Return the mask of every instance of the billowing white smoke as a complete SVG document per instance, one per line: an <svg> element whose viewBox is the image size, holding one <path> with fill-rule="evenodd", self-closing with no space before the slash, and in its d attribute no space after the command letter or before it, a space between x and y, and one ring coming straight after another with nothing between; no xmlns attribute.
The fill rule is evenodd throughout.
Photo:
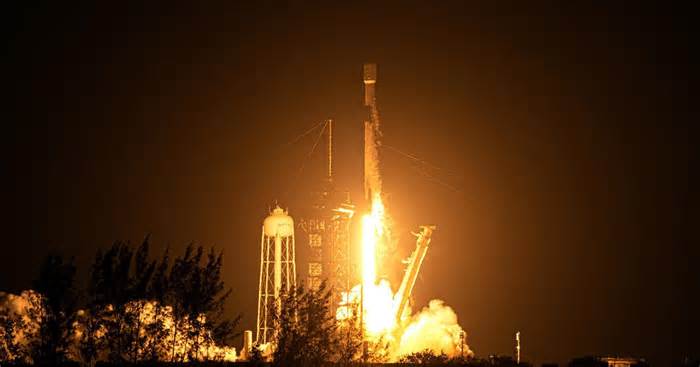
<svg viewBox="0 0 700 367"><path fill-rule="evenodd" d="M2 292L0 292L0 355L10 361L14 361L21 356L28 356L29 345L37 338L40 326L38 319L43 312L41 295L31 290L27 290L18 295ZM11 322L14 330L8 330ZM13 353L13 345L18 349ZM19 355L14 354L19 351Z"/></svg>
<svg viewBox="0 0 700 367"><path fill-rule="evenodd" d="M31 290L23 291L20 295L16 295L4 292L0 292L0 315L9 315L7 314L23 315L27 313L27 310L35 305L40 298L38 294Z"/></svg>
<svg viewBox="0 0 700 367"><path fill-rule="evenodd" d="M452 357L458 356L462 354L466 357L473 356L473 353L463 341L463 330L458 323L457 316L451 307L445 305L442 300L434 299L429 302L429 306L424 308L418 313L412 316L400 337L399 349L397 354L401 356L423 351L427 349L436 354L444 353Z"/></svg>
<svg viewBox="0 0 700 367"><path fill-rule="evenodd" d="M128 303L124 310L124 319L133 321L130 325L123 326L123 330L137 334L139 345L134 353L138 359L148 359L150 353L154 352L158 360L165 361L190 361L189 355L193 354L200 360L237 361L236 348L217 345L211 338L210 331L203 328L198 329L192 321L186 316L178 320L173 314L172 306L160 306L158 302L138 300ZM79 345L81 340L85 340L87 320L90 316L86 311L80 309L78 313L79 319L74 323L73 332L74 344L69 355L74 360L81 360ZM94 337L98 339L104 337L106 330L103 326L93 331ZM206 321L206 315L200 315L198 322L202 326ZM100 359L105 359L107 355L102 355ZM149 333L158 333L154 335Z"/></svg>
<svg viewBox="0 0 700 367"><path fill-rule="evenodd" d="M366 306L364 317L365 329L365 336L371 343L379 343L374 348L378 354L387 356L387 362L395 362L408 355L429 350L437 355L444 353L449 357L473 357L474 353L466 343L466 334L458 322L457 316L453 309L445 304L442 300L435 299L430 301L428 306L423 308L420 312L413 314L410 308L405 309L399 325L395 321L396 305L398 301L392 291L388 280L382 279L379 283L365 288ZM351 316L345 305L360 302L360 285L354 287L347 300L338 310L336 316L340 321Z"/></svg>

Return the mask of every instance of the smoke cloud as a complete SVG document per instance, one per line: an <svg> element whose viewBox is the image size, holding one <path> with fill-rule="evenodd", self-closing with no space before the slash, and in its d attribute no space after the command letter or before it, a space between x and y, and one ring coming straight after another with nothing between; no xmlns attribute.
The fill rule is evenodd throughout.
<svg viewBox="0 0 700 367"><path fill-rule="evenodd" d="M462 344L462 336L464 332L458 323L457 316L453 309L445 304L442 300L435 299L430 301L428 306L424 308L418 313L411 317L401 336L398 351L399 356L423 351L427 349L437 354L444 353L452 357L458 356L462 354L466 357L473 356L473 353L466 343Z"/></svg>
<svg viewBox="0 0 700 367"><path fill-rule="evenodd" d="M187 361L194 350L199 359L234 361L238 359L236 348L217 345L210 336L212 331L202 328L197 328L194 322L186 316L181 318L175 317L171 306L161 305L153 301L138 300L127 303L122 311L123 327L124 332L131 332L139 336L136 355L145 358L149 348L153 348L159 360L164 361L178 360ZM12 354L10 343L19 346L19 354L28 358L31 345L39 337L40 322L43 312L41 295L32 290L27 290L18 295L0 292L0 355L11 361L19 357ZM85 362L81 349L90 336L96 341L106 337L107 331L105 325L114 320L114 315L109 313L115 309L110 305L106 305L100 315L92 315L86 310L77 310L70 336L71 342L67 349L68 358L75 361ZM6 320L21 320L22 326L16 327L12 337L7 336ZM103 361L107 359L107 350L102 350L96 358ZM206 315L200 315L197 324L202 325L206 323ZM157 335L150 334L157 329Z"/></svg>
<svg viewBox="0 0 700 367"><path fill-rule="evenodd" d="M9 361L14 361L22 356L26 356L30 345L37 339L40 325L38 319L43 312L41 295L31 290L27 290L18 295L12 294L4 292L0 292L0 355L4 355ZM10 344L17 346L20 355L13 354L13 349ZM9 323L14 324L11 334L7 327Z"/></svg>

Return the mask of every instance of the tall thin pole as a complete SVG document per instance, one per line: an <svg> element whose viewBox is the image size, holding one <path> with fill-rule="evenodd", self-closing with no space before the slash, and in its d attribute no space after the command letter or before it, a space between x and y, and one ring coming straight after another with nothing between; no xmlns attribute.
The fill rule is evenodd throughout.
<svg viewBox="0 0 700 367"><path fill-rule="evenodd" d="M362 356L363 362L366 362L367 352L367 345L365 342L365 335L364 312L364 284L363 280L360 284L361 289L360 304L360 326L361 330L362 352Z"/></svg>
<svg viewBox="0 0 700 367"><path fill-rule="evenodd" d="M520 340L520 333L519 331L515 333L516 345L516 361L519 366L520 363L521 349Z"/></svg>
<svg viewBox="0 0 700 367"><path fill-rule="evenodd" d="M263 299L262 288L263 290L263 269L265 264L264 261L265 245L264 230L264 226L262 226L261 237L261 243L260 266L260 273L259 284L258 291L259 289L258 300L257 316L256 327L256 344L260 342L260 333L261 325L260 321L261 313L261 302Z"/></svg>
<svg viewBox="0 0 700 367"><path fill-rule="evenodd" d="M332 143L333 136L332 129L333 123L332 119L327 119L328 133L327 156L328 165L327 170L327 177L329 181L332 181L333 169L332 162L333 164L333 159L332 154L333 156Z"/></svg>

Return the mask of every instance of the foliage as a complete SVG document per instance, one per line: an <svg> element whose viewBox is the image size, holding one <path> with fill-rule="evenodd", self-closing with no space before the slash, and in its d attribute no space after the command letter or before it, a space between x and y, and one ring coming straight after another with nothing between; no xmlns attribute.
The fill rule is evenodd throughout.
<svg viewBox="0 0 700 367"><path fill-rule="evenodd" d="M339 325L336 321L331 302L332 291L323 282L317 290L302 287L294 287L288 291L283 291L280 297L280 305L273 319L274 328L276 332L273 337L275 348L273 355L273 366L312 366L330 362L345 362L357 359L360 354L361 343L359 338L360 334L356 330Z"/></svg>
<svg viewBox="0 0 700 367"><path fill-rule="evenodd" d="M48 255L41 265L39 275L33 285L35 290L42 295L40 307L33 307L34 313L31 318L39 321L39 335L31 347L31 355L33 362L41 364L56 364L66 360L70 338L70 330L76 303L76 293L73 286L76 269L72 259L66 262L58 255Z"/></svg>
<svg viewBox="0 0 700 367"><path fill-rule="evenodd" d="M0 361L20 362L27 360L27 356L20 342L20 333L26 326L22 317L12 313L6 315L0 316Z"/></svg>
<svg viewBox="0 0 700 367"><path fill-rule="evenodd" d="M259 345L256 344L251 347L250 355L249 356L248 365L253 366L260 366L264 364L265 362L265 358Z"/></svg>
<svg viewBox="0 0 700 367"><path fill-rule="evenodd" d="M225 300L231 295L231 289L225 289L221 276L221 269L223 261L223 253L216 254L212 248L206 256L206 261L202 260L204 252L204 248L190 245L186 249L183 256L175 260L168 277L169 282L164 291L166 302L172 306L176 320L188 319L195 326L187 332L188 336L193 342L192 346L185 355L176 356L173 342L173 359L185 360L185 356L191 360L199 359L200 345L204 343L230 343L233 338L240 335L234 331L240 319L240 315L232 320L228 320L223 317ZM204 333L204 330L211 330L211 333ZM181 325L176 323L176 331ZM173 335L174 340L177 330Z"/></svg>
<svg viewBox="0 0 700 367"><path fill-rule="evenodd" d="M230 320L225 319L223 314L225 301L231 293L231 289L226 289L221 278L221 268L223 264L223 253L216 254L212 248L203 261L204 247L189 245L182 256L175 258L171 267L169 251L165 252L159 262L148 260L149 245L148 236L134 254L127 245L117 243L103 255L98 253L93 268L90 291L93 303L101 307L101 315L110 343L108 355L111 362L128 361L132 362L161 360L165 350L172 361L198 360L207 357L200 354L200 346L218 342L229 342L236 336L235 329L240 317ZM150 311L155 316L152 322L144 323L143 316L148 305L156 308ZM166 319L173 319L172 327L166 328ZM153 300L150 305L141 300Z"/></svg>
<svg viewBox="0 0 700 367"><path fill-rule="evenodd" d="M27 332L27 325L22 325L22 318L0 313L0 362L13 360L25 350L35 363L55 365L72 359L87 365L93 365L98 361L108 361L116 364L165 361L180 362L184 361L221 359L225 351L217 346L232 342L240 316L228 320L224 314L224 305L231 293L222 280L223 253L189 245L182 255L171 260L168 249L157 262L149 257L149 236L138 247L133 248L127 243L117 242L104 251L98 251L89 272L88 286L81 298L73 287L76 270L72 259L65 262L61 256L50 255L42 265L34 287L42 296L33 301L39 304L27 308L27 318L37 321L38 337L32 338L30 345L19 345L16 336ZM78 310L78 300L82 300L83 306Z"/></svg>
<svg viewBox="0 0 700 367"><path fill-rule="evenodd" d="M342 321L338 324L337 334L339 338L338 349L334 357L335 362L342 364L346 364L359 361L362 357L363 348L362 333L358 316L359 314L359 304L355 304L351 309L351 315L354 315Z"/></svg>
<svg viewBox="0 0 700 367"><path fill-rule="evenodd" d="M400 363L416 364L421 364L440 365L445 364L449 361L449 357L443 352L439 354L435 354L432 350L426 349L420 352L416 352L402 357L401 356Z"/></svg>
<svg viewBox="0 0 700 367"><path fill-rule="evenodd" d="M585 357L575 358L570 361L568 365L570 367L606 367L607 363L603 361L598 358L591 356L587 356Z"/></svg>
<svg viewBox="0 0 700 367"><path fill-rule="evenodd" d="M371 363L385 363L389 362L390 356L390 344L386 337L383 335L378 338L379 339L373 340L365 341L365 347L364 354L362 358L363 361Z"/></svg>

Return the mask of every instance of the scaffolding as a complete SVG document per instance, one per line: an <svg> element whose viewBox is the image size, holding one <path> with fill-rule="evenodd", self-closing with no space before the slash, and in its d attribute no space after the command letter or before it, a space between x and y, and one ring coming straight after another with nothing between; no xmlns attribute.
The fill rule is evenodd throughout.
<svg viewBox="0 0 700 367"><path fill-rule="evenodd" d="M334 305L340 303L344 294L349 292L355 278L355 267L351 253L351 224L355 211L355 207L350 201L348 193L337 190L333 180L333 120L327 120L325 126L327 146L327 173L321 189L315 193L312 208L314 213L300 222L300 227L306 235L309 254L308 259L307 286L312 289L318 289L323 281L333 290Z"/></svg>

